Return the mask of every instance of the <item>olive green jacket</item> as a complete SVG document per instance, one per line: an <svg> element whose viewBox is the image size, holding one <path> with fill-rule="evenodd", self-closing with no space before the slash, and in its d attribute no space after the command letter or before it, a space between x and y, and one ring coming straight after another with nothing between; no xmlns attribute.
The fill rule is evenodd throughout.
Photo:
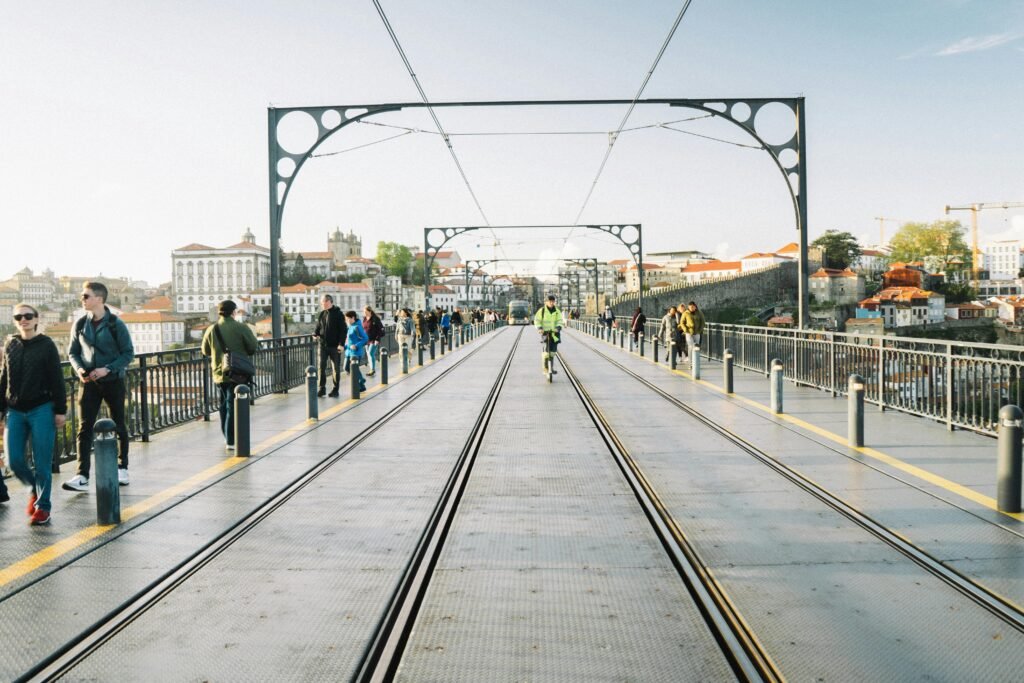
<svg viewBox="0 0 1024 683"><path fill-rule="evenodd" d="M224 382L222 365L223 363L224 351L214 331L214 326L219 329L229 350L235 352L243 352L251 357L256 353L258 346L257 338L248 326L229 317L221 317L218 322L206 329L202 340L201 351L203 355L211 358L211 368L214 382L219 384Z"/></svg>

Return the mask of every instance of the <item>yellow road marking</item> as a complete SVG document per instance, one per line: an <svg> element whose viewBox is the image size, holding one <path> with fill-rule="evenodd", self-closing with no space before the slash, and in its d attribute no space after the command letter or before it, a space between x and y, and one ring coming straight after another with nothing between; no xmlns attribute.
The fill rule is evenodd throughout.
<svg viewBox="0 0 1024 683"><path fill-rule="evenodd" d="M767 413L772 417L792 424L842 445L865 456L886 464L907 474L1018 521L1024 521L1024 513L1002 512L998 510L997 501L968 487L869 447L849 447L847 437L836 434L801 419L785 413L773 414L769 406L734 393L731 398ZM643 358L665 371L693 380L692 374L677 369L673 370L649 358ZM704 380L695 380L696 383L726 396L725 389Z"/></svg>
<svg viewBox="0 0 1024 683"><path fill-rule="evenodd" d="M93 524L0 570L0 586L5 585L55 560L94 539L117 528L117 524L103 526ZM156 507L177 495L184 493L214 477L243 463L252 462L251 458L234 456L226 459L122 511L122 522L126 521ZM252 447L252 456L256 455L295 434L307 431L317 423L305 420L270 437ZM321 417L330 417L360 401L349 398L323 412ZM363 395L381 391L386 386L379 383L366 390ZM410 374L436 361L426 360L423 367L410 367ZM394 379L399 381L408 375L400 375Z"/></svg>

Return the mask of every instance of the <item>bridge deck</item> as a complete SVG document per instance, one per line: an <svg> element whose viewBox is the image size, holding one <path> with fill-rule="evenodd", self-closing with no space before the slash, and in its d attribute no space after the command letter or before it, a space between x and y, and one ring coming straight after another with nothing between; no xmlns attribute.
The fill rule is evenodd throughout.
<svg viewBox="0 0 1024 683"><path fill-rule="evenodd" d="M392 385L359 401L321 401L321 422L307 425L302 392L263 398L254 408L254 458L225 457L216 423L198 422L157 435L149 444L132 444L132 484L121 490L125 523L117 529L94 527L93 495L56 491L51 527L26 527L20 489L12 485L12 502L0 507L0 624L14 646L0 649L0 677L17 677L169 570L458 361L466 361L72 671L72 679L337 679L351 676L517 331L514 327L489 335L402 379L392 368ZM717 391L719 367L706 363L701 383L573 331L561 351L750 627L788 679L1016 679L1024 661L1023 635L701 425L597 353L618 361L1010 601L1022 604L1020 519L993 511L995 441L906 415L868 411L866 450L845 447L846 403L815 390L786 386L786 416L767 412L767 379L738 370L735 398ZM563 373L543 383L533 333L525 331L405 651L398 677L410 680L716 680L731 676L729 668Z"/></svg>

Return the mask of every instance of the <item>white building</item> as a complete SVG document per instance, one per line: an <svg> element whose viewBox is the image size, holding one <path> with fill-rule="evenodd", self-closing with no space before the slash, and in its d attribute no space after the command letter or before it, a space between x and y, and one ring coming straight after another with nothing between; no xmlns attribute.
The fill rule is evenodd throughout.
<svg viewBox="0 0 1024 683"><path fill-rule="evenodd" d="M333 253L329 251L321 252L308 251L306 252L286 252L284 259L284 267L289 270L294 269L300 255L303 260L303 264L307 272L310 276L314 276L320 280L329 279L333 275L335 270Z"/></svg>
<svg viewBox="0 0 1024 683"><path fill-rule="evenodd" d="M179 314L209 313L221 300L230 299L236 300L254 289L270 286L270 250L255 243L253 234L247 229L240 243L224 248L216 248L194 243L172 251L173 292L174 310Z"/></svg>
<svg viewBox="0 0 1024 683"><path fill-rule="evenodd" d="M741 270L745 272L756 269L768 267L780 263L792 261L790 257L781 255L774 253L767 253L755 252L740 258Z"/></svg>
<svg viewBox="0 0 1024 683"><path fill-rule="evenodd" d="M376 310L377 306L371 281L371 279L360 283L344 283L322 282L317 285L318 296L327 293L333 296L335 304L344 311L355 310L361 317L363 308L368 305Z"/></svg>
<svg viewBox="0 0 1024 683"><path fill-rule="evenodd" d="M290 286L282 286L280 290L282 315L287 314L297 323L310 323L315 321L316 316L321 309L320 300L323 294L329 294L333 297L335 305L343 311L353 310L360 314L365 305L374 306L373 288L369 285L364 283L336 283L325 281L315 285L298 284ZM271 291L268 286L252 292L250 307L255 310L249 312L254 319L258 317L256 311L261 310L268 313L271 309Z"/></svg>
<svg viewBox="0 0 1024 683"><path fill-rule="evenodd" d="M130 333L134 349L136 354L159 352L169 350L172 345L183 345L185 341L185 325L183 321L169 314L160 312L146 313L133 312L121 314L121 319L126 325Z"/></svg>
<svg viewBox="0 0 1024 683"><path fill-rule="evenodd" d="M989 280L1016 280L1022 265L1021 258L1022 241L1018 240L1000 240L979 245L979 249L983 255L983 266L989 273Z"/></svg>
<svg viewBox="0 0 1024 683"><path fill-rule="evenodd" d="M852 269L869 277L875 278L887 269L887 253L878 249L862 249L860 255L852 265Z"/></svg>
<svg viewBox="0 0 1024 683"><path fill-rule="evenodd" d="M740 261L713 261L706 263L697 263L686 266L681 273L681 279L687 283L697 283L714 278L733 277L739 275L742 269L742 265Z"/></svg>
<svg viewBox="0 0 1024 683"><path fill-rule="evenodd" d="M458 303L458 296L455 291L444 285L430 285L431 306L435 307L440 307L445 310L452 311Z"/></svg>

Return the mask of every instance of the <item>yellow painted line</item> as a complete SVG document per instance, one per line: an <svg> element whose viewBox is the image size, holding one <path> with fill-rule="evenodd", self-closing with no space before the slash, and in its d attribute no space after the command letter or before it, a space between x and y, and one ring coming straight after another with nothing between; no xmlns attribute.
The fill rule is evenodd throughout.
<svg viewBox="0 0 1024 683"><path fill-rule="evenodd" d="M779 414L771 413L771 407L734 393L731 398L767 413L772 417L787 422L844 446L865 456L890 466L925 482L939 487L951 493L1019 521L1024 521L1024 513L1016 513L1002 512L998 510L997 501L968 487L869 447L849 447L847 437L836 434L801 419L785 413ZM677 370L672 370L646 357L644 359L665 371L693 380L692 374ZM696 383L724 395L725 389L704 380L695 380Z"/></svg>
<svg viewBox="0 0 1024 683"><path fill-rule="evenodd" d="M0 586L5 585L55 560L94 539L114 529L118 525L91 525L0 570ZM200 485L214 477L243 463L252 461L250 457L236 457L226 459L122 511L122 521L126 521L152 509L172 498ZM306 431L317 422L304 421L283 430L252 447L252 455L257 455L293 435ZM322 417L330 417L360 402L351 398L343 401L323 412ZM410 366L409 375L435 362L427 359L423 366ZM381 390L386 386L379 383L362 393L367 395ZM399 374L394 380L399 383L405 375Z"/></svg>

